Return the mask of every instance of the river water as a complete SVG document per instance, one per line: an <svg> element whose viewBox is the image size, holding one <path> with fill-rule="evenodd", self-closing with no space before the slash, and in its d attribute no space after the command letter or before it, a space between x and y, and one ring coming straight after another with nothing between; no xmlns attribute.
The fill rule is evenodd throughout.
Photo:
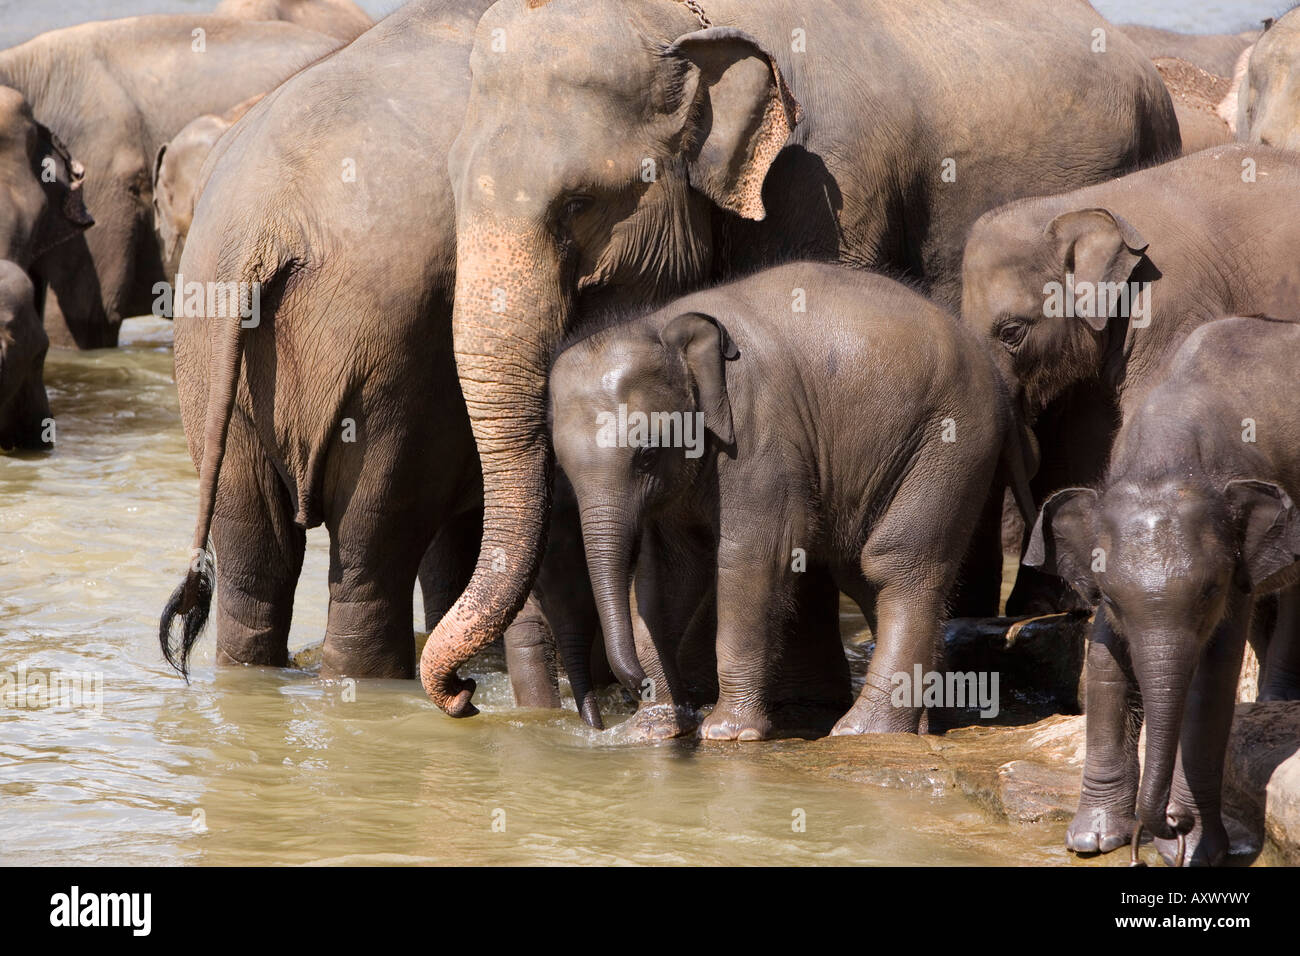
<svg viewBox="0 0 1300 956"><path fill-rule="evenodd" d="M167 322L143 319L127 322L121 349L92 353L52 351L45 371L58 432L50 454L0 456L0 676L57 671L88 676L102 692L96 706L0 706L0 864L291 863L897 863L910 864L1066 863L1059 826L1013 827L994 822L965 797L876 789L773 769L758 757L766 747L790 744L616 746L584 726L573 712L516 711L499 659L488 656L474 663L481 717L455 722L435 711L414 682L361 681L351 688L300 670L214 669L212 635L199 643L188 687L162 664L156 641L158 612L183 570L195 514L197 484L179 421ZM92 18L198 9L184 0L0 0L0 47L49 28ZM325 627L327 541L319 528L312 532L294 614L292 648L318 643ZM1204 29L1230 29L1274 7L1204 3ZM1182 27L1196 3L1168 2L1111 15ZM794 811L806 813L807 832L793 832ZM396 4L381 0L362 5L380 13Z"/></svg>

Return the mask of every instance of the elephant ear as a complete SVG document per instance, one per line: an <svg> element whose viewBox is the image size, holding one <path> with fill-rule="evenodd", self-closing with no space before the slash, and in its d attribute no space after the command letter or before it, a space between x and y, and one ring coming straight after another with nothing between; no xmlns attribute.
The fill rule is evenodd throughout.
<svg viewBox="0 0 1300 956"><path fill-rule="evenodd" d="M1101 283L1127 283L1150 245L1133 226L1120 216L1104 208L1088 208L1061 213L1048 224L1046 234L1055 251L1061 275L1073 273L1076 283L1090 283L1095 287ZM1095 332L1104 330L1110 317L1095 312L1084 319Z"/></svg>
<svg viewBox="0 0 1300 956"><path fill-rule="evenodd" d="M1062 578L1090 605L1098 604L1100 594L1091 566L1092 547L1095 537L1093 518L1098 494L1089 488L1070 488L1056 492L1047 499L1033 528L1023 562L1027 566L1038 568Z"/></svg>
<svg viewBox="0 0 1300 956"><path fill-rule="evenodd" d="M1237 519L1240 532L1240 583L1247 591L1269 591L1269 579L1293 566L1300 555L1300 516L1288 494L1275 483L1254 479L1228 481L1224 493Z"/></svg>
<svg viewBox="0 0 1300 956"><path fill-rule="evenodd" d="M762 220L766 214L761 195L764 178L801 117L801 109L783 79L775 59L750 35L734 28L711 27L681 36L664 52L668 61L686 62L689 73L682 88L695 93L688 105L683 144L691 184L721 207L747 219Z"/></svg>
<svg viewBox="0 0 1300 956"><path fill-rule="evenodd" d="M661 332L660 340L671 352L680 353L697 390L700 411L704 414L705 427L719 438L723 445L730 446L734 441L732 413L725 378L725 361L739 358L739 353L724 326L713 317L700 313L693 312L680 315L671 320Z"/></svg>

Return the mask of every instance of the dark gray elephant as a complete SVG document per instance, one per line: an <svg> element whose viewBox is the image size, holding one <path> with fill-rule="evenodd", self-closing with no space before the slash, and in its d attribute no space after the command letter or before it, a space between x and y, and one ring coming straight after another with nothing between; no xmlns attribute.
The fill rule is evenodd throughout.
<svg viewBox="0 0 1300 956"><path fill-rule="evenodd" d="M1139 24L1122 24L1119 28L1151 59L1176 57L1218 76L1231 77L1240 54L1253 44L1260 35L1259 29L1230 34L1187 34Z"/></svg>
<svg viewBox="0 0 1300 956"><path fill-rule="evenodd" d="M1230 845L1220 812L1225 753L1252 605L1259 596L1293 585L1300 577L1300 515L1291 496L1300 493L1300 410L1290 398L1300 357L1300 326L1256 318L1231 318L1206 324L1188 336L1168 364L1166 377L1128 417L1118 436L1108 472L1098 488L1068 488L1047 499L1024 560L1066 578L1090 604L1099 604L1087 656L1087 753L1080 806L1067 834L1067 846L1078 852L1109 851L1129 841L1138 822L1155 835L1164 858L1176 861L1180 834L1190 863L1219 863ZM1261 674L1260 699L1300 699L1300 634L1283 633L1271 641ZM1145 770L1139 789L1138 732L1144 715L1147 731Z"/></svg>
<svg viewBox="0 0 1300 956"><path fill-rule="evenodd" d="M34 309L37 316L45 291L44 274L57 273L70 247L93 222L82 200L83 170L51 132L35 120L26 101L18 91L0 85L0 197L0 261L4 261L4 284L0 315L4 330L0 337L0 448L46 448L44 421L50 413L42 380L43 363L49 339L41 328L32 329L29 319ZM22 280L12 274L15 268L28 273Z"/></svg>
<svg viewBox="0 0 1300 956"><path fill-rule="evenodd" d="M337 47L337 40L286 23L245 21L205 16L176 15L140 17L91 23L46 33L0 53L0 82L20 90L30 102L35 117L50 127L86 167L85 200L98 226L73 242L56 267L41 271L56 297L44 303L47 329L56 343L92 347L115 346L122 318L150 312L156 297L155 284L165 279L154 229L151 190L153 162L158 149L197 115L221 112L255 94L272 88L287 76Z"/></svg>
<svg viewBox="0 0 1300 956"><path fill-rule="evenodd" d="M11 261L0 259L0 450L48 448L45 423L51 415L42 375L48 339L37 314L33 284L24 269Z"/></svg>
<svg viewBox="0 0 1300 956"><path fill-rule="evenodd" d="M1018 201L982 217L971 231L964 263L963 318L1001 350L1029 418L1037 420L1041 463L1033 484L1038 502L1058 488L1096 481L1105 465L1116 425L1140 403L1181 341L1199 325L1227 314L1263 314L1300 318L1300 262L1293 253L1300 243L1300 156L1281 150L1229 144L1099 185L1050 197ZM1023 570L1007 606L1009 614L1052 611L1069 600L1057 583Z"/></svg>
<svg viewBox="0 0 1300 956"><path fill-rule="evenodd" d="M686 701L675 665L677 644L716 582L717 703L699 731L707 739L761 740L773 733L786 658L822 659L801 703L832 707L841 716L833 733L917 732L923 712L920 703L895 701L896 675L940 670L942 619L969 539L999 468L1018 471L1025 504L1028 493L1014 415L985 343L905 284L833 264L799 262L679 299L639 319L603 327L566 348L555 361L550 387L554 448L577 494L588 560L611 662L621 676L636 668L639 648L653 648L652 702L660 708ZM877 645L860 697L849 711L848 668L835 624L839 591L852 595L872 623ZM635 626L628 595L635 571ZM793 303L804 303L807 312L791 316Z"/></svg>
<svg viewBox="0 0 1300 956"><path fill-rule="evenodd" d="M411 594L419 570L430 628L460 593L480 553L482 490L476 454L452 355L450 319L455 263L454 207L446 174L410 158L440 156L449 146L469 87L468 53L474 25L487 3L426 0L402 8L341 52L298 74L255 106L215 151L180 263L187 281L260 283L260 318L253 328L238 316L175 316L176 379L191 456L200 469L199 516L193 550L204 553L211 533L218 581L217 660L283 666L306 528L325 523L331 539L330 604L322 667L327 675L413 677ZM160 636L165 654L183 670L211 602L210 568L194 567L164 612ZM592 637L576 607L545 610L586 719L600 719L577 671L589 660ZM508 640L507 657L545 668L545 638L527 618ZM521 704L539 705L554 699L544 675L521 679L516 667L515 688ZM485 551L484 560L504 575L517 556L505 548ZM170 639L174 614L185 617L179 646ZM391 250L378 248L377 236L391 236Z"/></svg>
<svg viewBox="0 0 1300 956"><path fill-rule="evenodd" d="M1270 25L1252 49L1237 100L1237 138L1242 142L1256 143L1295 150L1300 149L1300 10L1294 9Z"/></svg>
<svg viewBox="0 0 1300 956"><path fill-rule="evenodd" d="M374 21L351 0L222 0L212 12L218 16L258 20L280 20L349 42L373 26Z"/></svg>
<svg viewBox="0 0 1300 956"><path fill-rule="evenodd" d="M181 254L201 187L201 172L210 153L222 135L263 97L258 94L220 114L204 114L190 121L168 142L160 146L153 162L152 195L155 229L158 236L165 274L170 277L177 273Z"/></svg>
<svg viewBox="0 0 1300 956"><path fill-rule="evenodd" d="M544 394L550 356L576 315L611 301L648 303L762 264L802 257L849 261L900 271L950 305L959 301L961 251L967 227L982 211L1024 192L1099 181L1178 152L1177 120L1156 69L1129 40L1114 35L1103 57L1092 52L1092 31L1106 25L1089 6L1069 0L929 0L921 4L707 0L690 6L665 0L616 3L606 0L501 1L481 19L472 56L473 82L464 124L450 156L458 237L454 326L456 360L485 475L484 555L503 548L515 556L508 574L495 573L482 554L469 588L425 646L420 671L428 695L450 715L471 714L470 688L456 676L457 667L498 635L524 601L541 553L550 464ZM972 571L972 589L995 601L1000 572L994 515L991 560Z"/></svg>

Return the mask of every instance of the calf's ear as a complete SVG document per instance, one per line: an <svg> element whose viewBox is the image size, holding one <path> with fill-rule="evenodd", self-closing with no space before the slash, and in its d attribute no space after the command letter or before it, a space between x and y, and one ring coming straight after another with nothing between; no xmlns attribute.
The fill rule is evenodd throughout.
<svg viewBox="0 0 1300 956"><path fill-rule="evenodd" d="M1241 479L1228 482L1223 491L1238 522L1240 547L1238 571L1240 585L1247 591L1266 590L1269 579L1294 565L1300 556L1300 515L1286 491L1275 483L1254 479Z"/></svg>
<svg viewBox="0 0 1300 956"><path fill-rule="evenodd" d="M1071 585L1084 600L1092 606L1098 603L1100 594L1092 568L1092 546L1095 540L1094 521L1097 493L1090 488L1070 488L1056 492L1045 501L1031 533L1029 544L1022 562L1026 566L1038 568L1061 578Z"/></svg>
<svg viewBox="0 0 1300 956"><path fill-rule="evenodd" d="M698 394L699 410L703 413L706 428L715 434L724 445L731 445L734 441L732 414L725 378L725 361L739 358L739 353L724 326L713 317L695 311L677 316L668 323L660 334L660 341L672 352L680 353Z"/></svg>
<svg viewBox="0 0 1300 956"><path fill-rule="evenodd" d="M1127 283L1149 245L1133 226L1121 217L1104 208L1087 208L1060 214L1047 225L1045 233L1055 252L1062 276L1073 273L1076 284L1088 282L1095 288L1100 283ZM1084 319L1094 331L1103 331L1110 317L1095 311Z"/></svg>

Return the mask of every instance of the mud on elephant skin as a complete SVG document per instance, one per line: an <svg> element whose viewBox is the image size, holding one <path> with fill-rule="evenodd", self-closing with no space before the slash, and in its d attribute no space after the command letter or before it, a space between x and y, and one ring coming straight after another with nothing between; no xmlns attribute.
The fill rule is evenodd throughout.
<svg viewBox="0 0 1300 956"><path fill-rule="evenodd" d="M698 732L707 739L759 740L773 733L775 701L802 679L809 703L840 710L834 733L918 731L923 708L894 702L895 674L941 669L941 620L971 534L993 481L1021 451L1012 410L984 343L944 311L905 286L878 275L829 264L795 262L679 299L643 317L602 327L561 351L550 378L555 454L577 494L589 566L611 664L629 689L638 689L647 672L655 685L654 705L685 703L675 652L699 606L715 595L718 702ZM875 624L876 648L861 696L848 713L848 675L836 615L840 590L852 597ZM808 314L786 320L793 294L804 295ZM628 599L635 578L636 620ZM642 658L652 647L654 667Z"/></svg>
<svg viewBox="0 0 1300 956"><path fill-rule="evenodd" d="M1170 356L1194 328L1227 314L1257 314L1300 318L1300 264L1292 253L1300 241L1300 155L1258 146L1231 145L1211 149L1100 185L1054 196L1017 201L983 216L972 230L964 258L963 319L992 342L1028 416L1035 420L1042 462L1033 484L1039 503L1058 488L1097 481L1107 459L1115 427L1139 405L1146 391L1159 380ZM1062 609L1057 588L1023 569L1008 604L1009 615Z"/></svg>
<svg viewBox="0 0 1300 956"><path fill-rule="evenodd" d="M84 198L97 226L71 242L44 277L55 294L43 303L47 328L54 342L88 348L115 345L122 318L151 312L156 298L155 284L166 280L153 223L151 189L153 162L159 148L197 115L223 111L257 93L265 92L299 69L329 53L340 41L285 23L236 20L206 16L175 15L94 22L46 33L0 53L0 83L15 87L29 99L35 118L50 127L86 169Z"/></svg>
<svg viewBox="0 0 1300 956"><path fill-rule="evenodd" d="M1229 318L1204 325L1188 337L1169 363L1167 376L1129 417L1116 439L1113 459L1100 487L1065 489L1046 500L1024 560L1067 579L1090 604L1099 604L1087 656L1087 756L1080 807L1067 835L1067 846L1078 852L1106 851L1128 843L1138 822L1154 835L1165 859L1173 859L1177 840L1186 840L1189 863L1219 864L1229 849L1221 811L1224 757L1253 605L1260 596L1279 591L1285 626L1261 649L1260 700L1300 700L1300 638L1296 581L1300 579L1300 516L1290 496L1300 490L1300 414L1285 397L1300 359L1300 325L1257 318ZM1137 743L1144 717L1147 733L1145 769L1139 786Z"/></svg>
<svg viewBox="0 0 1300 956"><path fill-rule="evenodd" d="M457 214L456 358L485 476L485 551L499 546L521 556L508 575L495 574L482 558L464 596L425 646L420 667L425 689L444 712L470 714L470 689L456 676L457 667L494 639L524 601L540 556L550 462L545 426L545 381L554 348L581 315L613 302L651 304L765 264L801 258L836 259L898 270L954 307L959 297L961 248L966 229L982 211L1050 181L1055 189L1099 181L1177 153L1179 141L1173 107L1154 67L1129 40L1116 35L1101 59L1081 40L1104 23L1085 3L963 0L908 6L865 0L851 9L823 0L793 6L776 0L711 0L694 9L668 0L616 3L603 0L501 1L479 23L473 55L473 81L463 126L449 158ZM793 52L791 33L815 19L824 49ZM969 70L991 61L1017 64L1016 70L981 73L980 96L972 97ZM964 155L960 189L945 188L943 159ZM1032 101L1034 109L1009 115L996 104Z"/></svg>

